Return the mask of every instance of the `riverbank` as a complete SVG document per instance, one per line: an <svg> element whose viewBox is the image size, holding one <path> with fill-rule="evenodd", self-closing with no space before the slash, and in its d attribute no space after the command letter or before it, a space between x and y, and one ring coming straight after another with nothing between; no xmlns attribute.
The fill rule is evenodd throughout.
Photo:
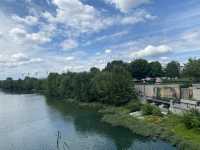
<svg viewBox="0 0 200 150"><path fill-rule="evenodd" d="M190 130L185 127L181 120L181 117L173 114L170 114L162 117L149 115L150 116L143 116L139 119L130 115L131 110L132 110L131 106L135 104L130 104L130 103L124 106L118 107L110 106L97 103L79 103L79 106L83 107L85 106L94 108L96 107L102 115L102 121L110 124L114 126L121 126L130 129L134 134L141 135L141 136L164 140L170 143L174 146L179 150L200 150L200 131L199 131L192 129Z"/></svg>
<svg viewBox="0 0 200 150"><path fill-rule="evenodd" d="M134 117L130 115L130 112L135 111L137 111L138 104L132 101L129 103L125 105L118 107L108 105L96 102L89 103L83 102L74 101L73 99L65 99L65 101L69 102L74 103L81 107L88 107L93 108L99 111L102 115L102 121L110 124L114 126L121 126L129 129L135 134L145 137L147 137L164 140L168 142L177 147L177 149L184 150L199 150L200 148L200 132L198 131L193 130L189 130L185 128L183 123L181 123L180 117L175 115L168 115L163 117L153 116L143 116L143 119L139 119ZM60 98L59 98L58 100L64 100Z"/></svg>
<svg viewBox="0 0 200 150"><path fill-rule="evenodd" d="M126 106L124 107L110 107L99 110L101 111L99 112L103 114L102 121L112 124L114 126L121 126L125 127L129 129L134 133L146 137L158 138L169 142L180 150L199 150L200 148L200 132L195 130L190 130L186 129L179 116L171 114L162 117L156 116L143 116L139 119L134 117L129 114L130 112L130 108L129 110Z"/></svg>

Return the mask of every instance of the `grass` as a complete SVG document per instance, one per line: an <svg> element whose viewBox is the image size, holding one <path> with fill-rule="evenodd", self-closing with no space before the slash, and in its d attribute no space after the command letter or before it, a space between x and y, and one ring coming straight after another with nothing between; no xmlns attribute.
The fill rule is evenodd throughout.
<svg viewBox="0 0 200 150"><path fill-rule="evenodd" d="M154 137L169 141L172 145L174 145L180 150L200 150L200 131L199 131L192 129L190 130L185 127L181 120L181 117L172 114L162 117L150 115L148 116L144 116L144 119L138 119L130 116L129 114L131 110L130 106L135 104L128 104L128 105L121 107L106 107L102 110L99 111L104 114L102 120L111 124L114 126L122 126L130 129L133 133L144 136L145 137Z"/></svg>
<svg viewBox="0 0 200 150"><path fill-rule="evenodd" d="M176 115L170 114L166 116L163 117L157 116L152 115L144 116L144 119L138 119L133 117L128 114L134 110L138 110L139 107L141 107L138 103L137 99L136 101L132 101L125 105L126 106L116 107L112 106L103 104L95 103L79 103L79 106L97 108L102 115L103 115L102 120L103 121L109 123L114 126L121 126L125 127L129 129L135 134L147 137L157 138L165 140L169 142L180 150L200 150L200 131L194 130L195 129L190 130L186 128L182 122L181 117Z"/></svg>
<svg viewBox="0 0 200 150"><path fill-rule="evenodd" d="M200 132L196 130L192 129L190 130L186 129L184 125L183 124L179 124L174 128L174 132L179 136L182 137L186 140L191 142L195 144L199 144L200 142Z"/></svg>

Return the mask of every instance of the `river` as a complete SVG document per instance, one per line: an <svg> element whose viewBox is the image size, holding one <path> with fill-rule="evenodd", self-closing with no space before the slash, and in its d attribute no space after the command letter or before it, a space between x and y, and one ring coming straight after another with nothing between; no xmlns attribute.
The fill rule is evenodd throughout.
<svg viewBox="0 0 200 150"><path fill-rule="evenodd" d="M0 92L0 150L56 150L60 148L60 150L130 150L176 150L171 145L163 141L157 140L153 140L134 135L127 129L120 127L113 127L100 121L100 115L94 109L78 107L77 105L54 99L48 100L44 96L33 94L22 95L16 94L9 94ZM58 139L59 147L57 144L58 130L61 134L59 141Z"/></svg>

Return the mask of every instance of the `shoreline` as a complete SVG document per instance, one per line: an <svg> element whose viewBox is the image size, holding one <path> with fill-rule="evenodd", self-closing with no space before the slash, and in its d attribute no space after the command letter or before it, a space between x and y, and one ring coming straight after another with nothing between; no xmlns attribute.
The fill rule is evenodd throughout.
<svg viewBox="0 0 200 150"><path fill-rule="evenodd" d="M169 123L170 117L172 121L176 115L168 115L164 117L146 116L145 120L139 119L134 117L129 114L131 111L126 105L120 106L112 106L107 104L103 104L98 102L79 102L72 99L58 98L61 100L72 103L76 104L80 107L87 107L95 109L101 114L101 121L105 122L113 126L119 126L130 129L130 131L134 134L148 138L150 138L162 140L167 142L173 146L178 150L200 150L200 141L194 141L185 139L179 135L173 130L173 126L176 126L176 122L171 124ZM37 92L34 94L40 94L46 97L47 98L51 98L56 99L56 97L49 97L44 93Z"/></svg>
<svg viewBox="0 0 200 150"><path fill-rule="evenodd" d="M146 116L144 120L140 119L134 117L129 115L129 110L124 107L125 106L118 107L106 105L98 103L86 103L78 102L79 107L88 107L97 108L99 113L102 115L101 120L102 121L108 123L113 126L119 126L130 129L130 131L134 134L148 138L150 138L162 140L168 142L178 150L199 150L200 148L200 144L198 144L192 141L187 141L189 140L185 139L179 135L173 130L173 126L176 126L176 122L170 124L171 117L172 118L177 116L171 114L161 118L160 117L152 116Z"/></svg>

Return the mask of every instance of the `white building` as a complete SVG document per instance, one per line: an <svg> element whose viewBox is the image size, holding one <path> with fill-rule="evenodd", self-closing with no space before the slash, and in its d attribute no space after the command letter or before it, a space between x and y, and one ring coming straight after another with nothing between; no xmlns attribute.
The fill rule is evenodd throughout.
<svg viewBox="0 0 200 150"><path fill-rule="evenodd" d="M196 100L200 101L200 84L193 84L192 89L193 87L193 99Z"/></svg>

